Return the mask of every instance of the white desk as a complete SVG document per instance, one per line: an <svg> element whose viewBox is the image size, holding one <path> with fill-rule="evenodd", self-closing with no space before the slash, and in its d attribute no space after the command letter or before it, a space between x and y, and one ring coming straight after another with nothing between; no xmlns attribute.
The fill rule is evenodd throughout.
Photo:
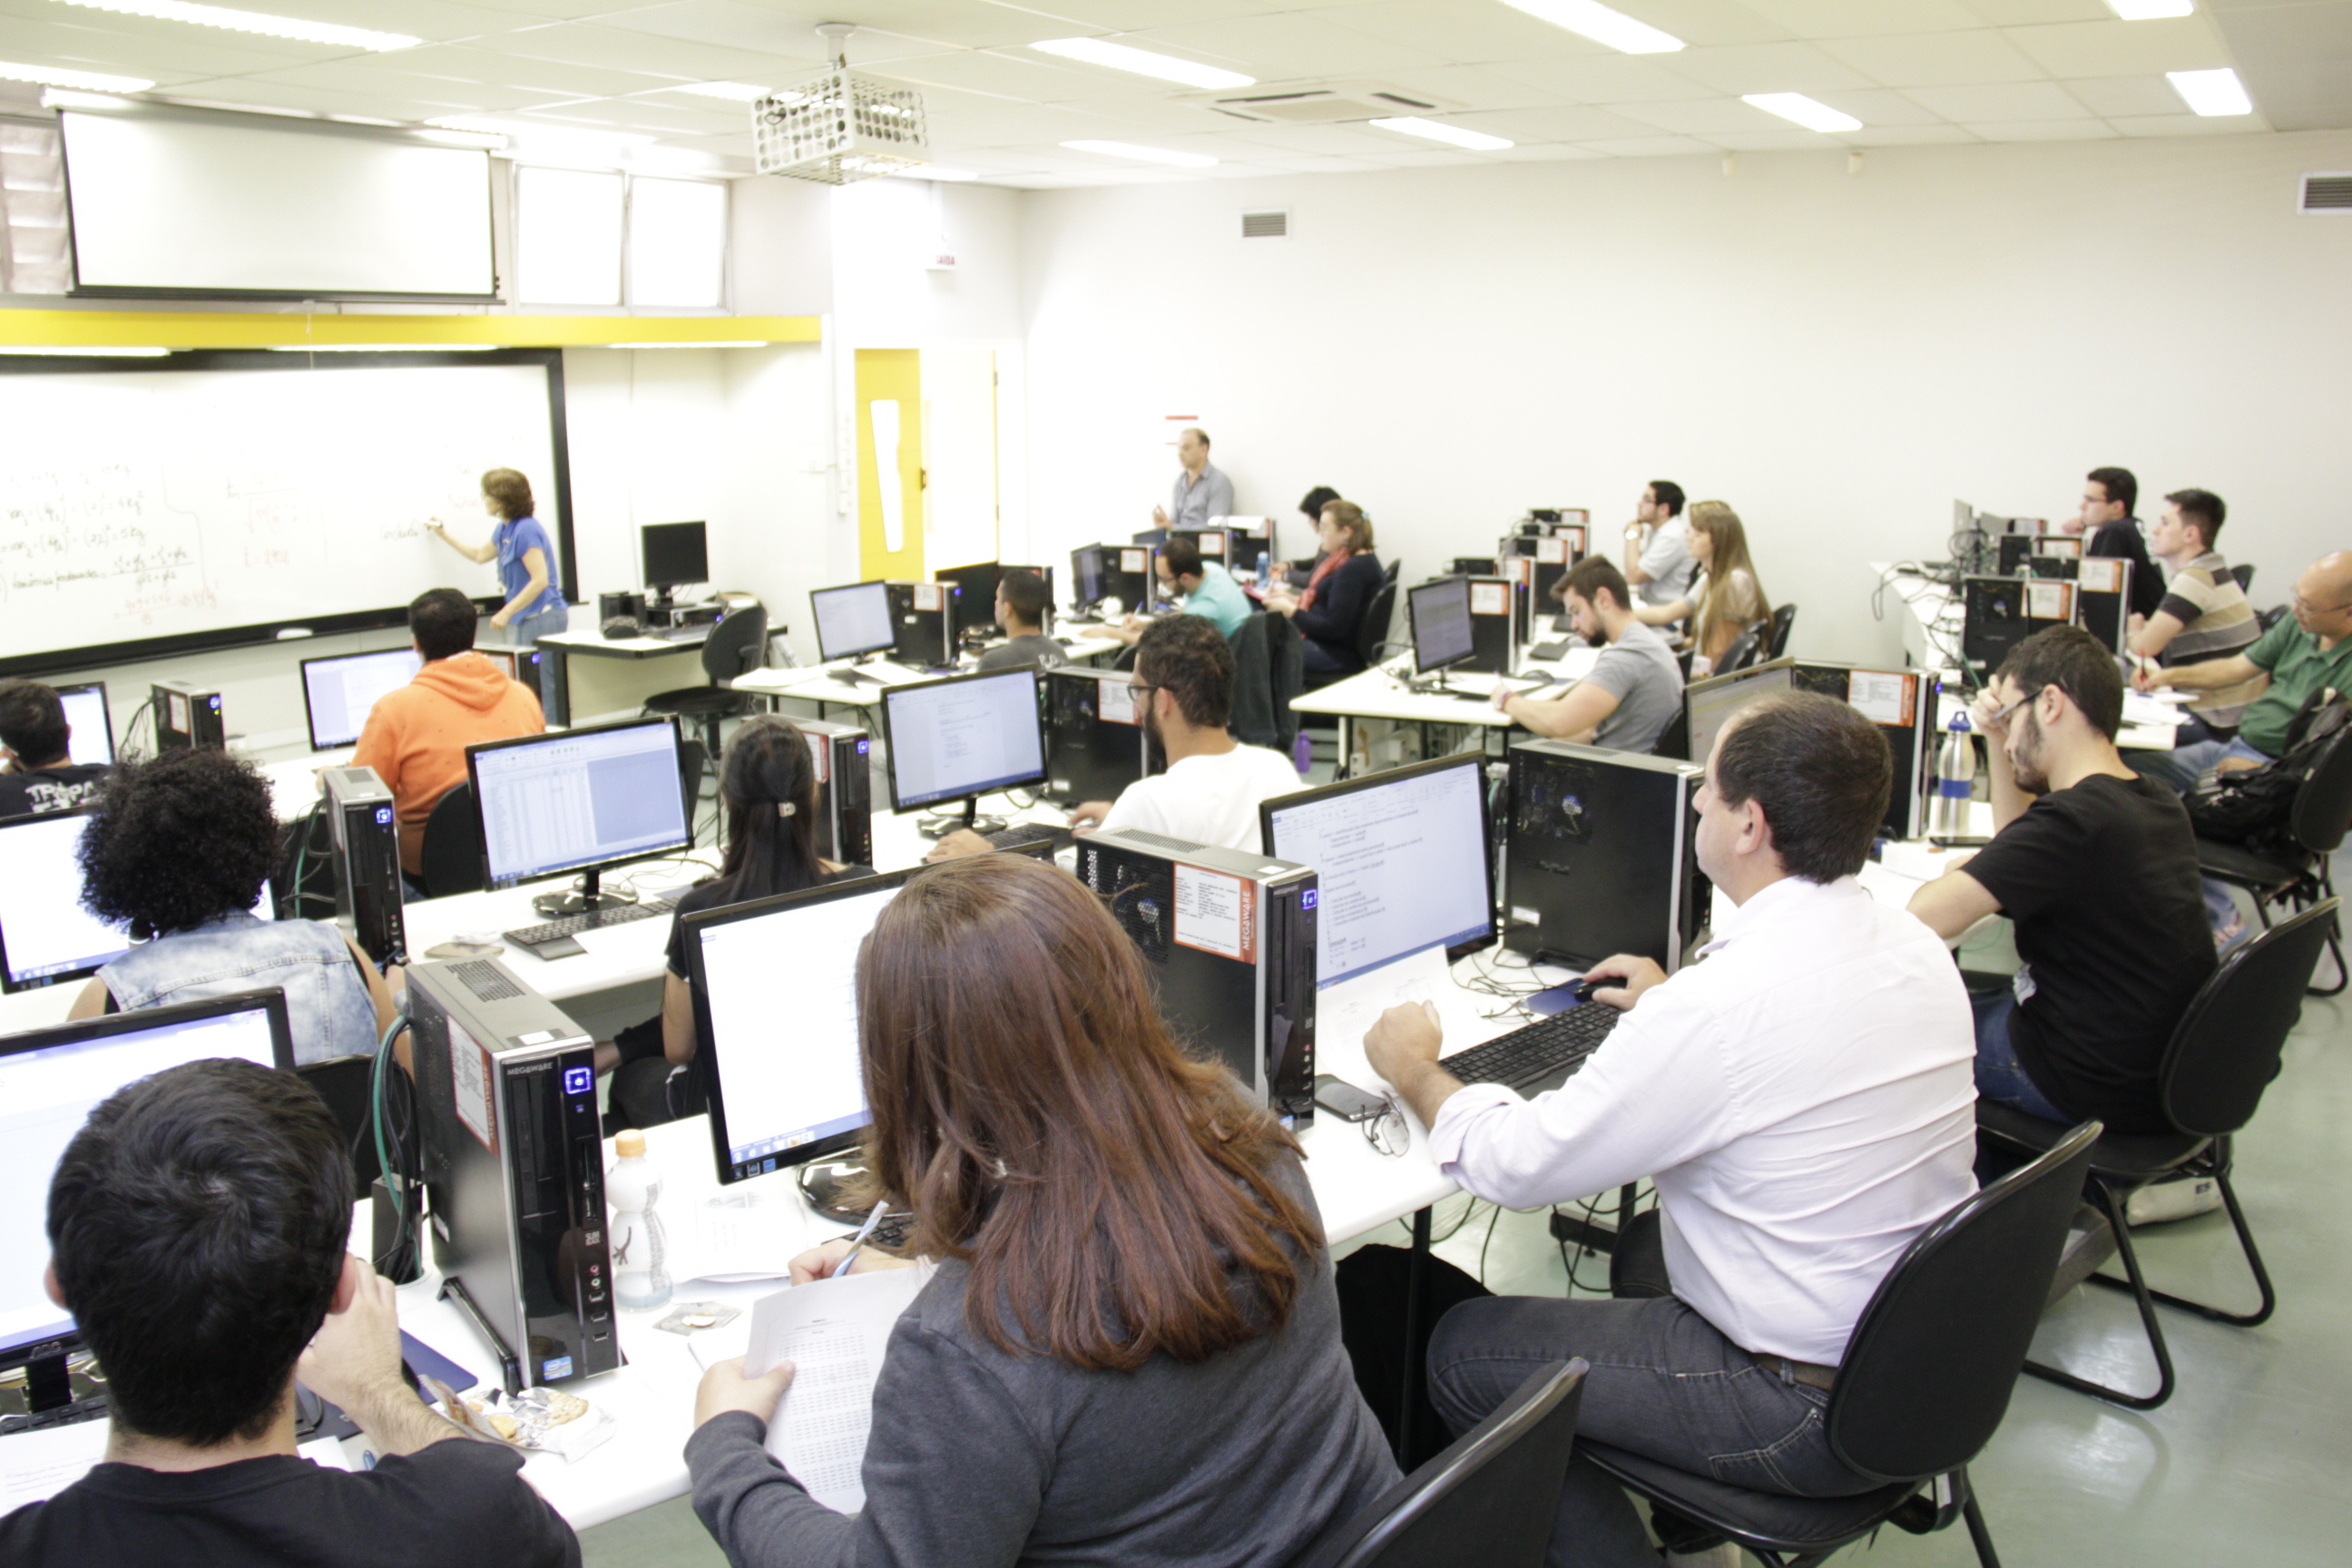
<svg viewBox="0 0 2352 1568"><path fill-rule="evenodd" d="M1339 751L1343 767L1353 753L1354 721L1378 719L1396 723L1475 727L1484 730L1508 730L1517 722L1492 706L1491 697L1467 689L1474 680L1490 691L1492 677L1467 675L1455 678L1456 689L1451 692L1415 692L1410 689L1409 656L1403 656L1294 699L1293 712L1331 715L1339 720ZM1558 662L1524 661L1521 673L1565 680L1580 679L1597 663L1601 649L1577 646Z"/></svg>
<svg viewBox="0 0 2352 1568"><path fill-rule="evenodd" d="M844 660L810 667L758 669L732 680L732 689L763 696L772 711L780 699L817 704L821 718L824 707L838 705L867 710L878 707L884 691L892 686L940 679L951 673L967 672L976 667L976 656L966 656L959 661L958 671L925 670L885 660L856 667L868 679L845 682L835 673L847 667ZM1083 630L1068 638L1065 649L1069 664L1085 664L1118 652L1127 646L1113 637L1086 635Z"/></svg>
<svg viewBox="0 0 2352 1568"><path fill-rule="evenodd" d="M556 700L545 716L551 725L578 723L609 713L635 717L646 699L657 693L708 684L700 658L710 628L698 626L691 637L679 640L645 637L607 638L595 630L567 630L541 637L537 647L558 666L551 685Z"/></svg>

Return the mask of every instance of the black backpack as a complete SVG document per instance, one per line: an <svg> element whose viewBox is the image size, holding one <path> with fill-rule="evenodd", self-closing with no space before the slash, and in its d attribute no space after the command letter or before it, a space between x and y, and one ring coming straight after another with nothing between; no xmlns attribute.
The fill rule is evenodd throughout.
<svg viewBox="0 0 2352 1568"><path fill-rule="evenodd" d="M2294 854L2291 817L2295 795L2352 720L2352 705L2334 689L2321 688L2308 695L2292 720L2282 755L2255 768L2212 774L2200 779L2185 795L2184 803L2198 837L2242 845L2259 853Z"/></svg>

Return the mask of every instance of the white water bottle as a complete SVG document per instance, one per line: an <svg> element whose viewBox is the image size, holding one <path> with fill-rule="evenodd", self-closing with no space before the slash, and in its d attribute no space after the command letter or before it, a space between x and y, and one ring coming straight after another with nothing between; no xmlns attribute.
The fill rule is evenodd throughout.
<svg viewBox="0 0 2352 1568"><path fill-rule="evenodd" d="M666 1236L656 1207L663 1188L657 1169L646 1157L643 1132L632 1130L621 1132L614 1141L618 1161L606 1180L606 1195L610 1211L609 1234L614 1301L625 1310L647 1310L661 1308L671 1300L673 1286L666 1266Z"/></svg>
<svg viewBox="0 0 2352 1568"><path fill-rule="evenodd" d="M1931 803L1929 831L1932 837L1953 837L1966 834L1968 810L1973 793L1976 762L1969 719L1965 711L1954 713L1937 753L1937 788Z"/></svg>

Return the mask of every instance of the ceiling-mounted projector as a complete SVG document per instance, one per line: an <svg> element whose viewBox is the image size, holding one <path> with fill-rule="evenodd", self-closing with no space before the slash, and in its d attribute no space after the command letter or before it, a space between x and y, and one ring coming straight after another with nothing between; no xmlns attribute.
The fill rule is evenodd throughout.
<svg viewBox="0 0 2352 1568"><path fill-rule="evenodd" d="M757 172L838 184L900 172L930 161L920 94L852 73L845 63L845 40L856 28L849 24L825 23L816 28L831 44L832 68L812 81L758 100L751 105Z"/></svg>

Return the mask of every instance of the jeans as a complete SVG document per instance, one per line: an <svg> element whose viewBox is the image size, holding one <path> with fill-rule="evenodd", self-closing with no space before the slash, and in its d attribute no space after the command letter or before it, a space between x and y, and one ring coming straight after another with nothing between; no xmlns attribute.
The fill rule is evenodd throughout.
<svg viewBox="0 0 2352 1568"><path fill-rule="evenodd" d="M2057 1109L2036 1086L2018 1059L2009 1027L2017 1005L2014 993L2007 988L1970 995L1976 1023L1977 1048L1974 1075L1979 1097L2063 1126L2072 1126L2076 1120Z"/></svg>
<svg viewBox="0 0 2352 1568"><path fill-rule="evenodd" d="M2143 776L2184 795L2202 774L2223 760L2242 758L2261 763L2273 759L2235 737L2227 741L2201 741L2164 752L2134 751L2124 753L2125 763Z"/></svg>
<svg viewBox="0 0 2352 1568"><path fill-rule="evenodd" d="M1830 1453L1822 1420L1829 1394L1767 1371L1676 1297L1666 1295L1631 1300L1493 1298L1465 1302L1447 1313L1433 1334L1428 1358L1433 1402L1456 1434L1465 1431L1507 1400L1540 1364L1580 1355L1588 1361L1577 1434L1734 1486L1794 1496L1846 1497L1872 1489L1874 1483L1844 1467ZM1560 1498L1547 1561L1551 1566L1659 1564L1630 1496L1600 1468L1580 1458L1571 1460ZM1645 1279L1663 1275L1662 1246L1653 1214L1625 1227L1612 1272Z"/></svg>
<svg viewBox="0 0 2352 1568"><path fill-rule="evenodd" d="M534 647L543 635L568 630L568 605L559 605L510 622L507 630L507 637L519 647L527 649ZM540 664L538 676L542 712L552 711L557 677L553 661L543 659Z"/></svg>

